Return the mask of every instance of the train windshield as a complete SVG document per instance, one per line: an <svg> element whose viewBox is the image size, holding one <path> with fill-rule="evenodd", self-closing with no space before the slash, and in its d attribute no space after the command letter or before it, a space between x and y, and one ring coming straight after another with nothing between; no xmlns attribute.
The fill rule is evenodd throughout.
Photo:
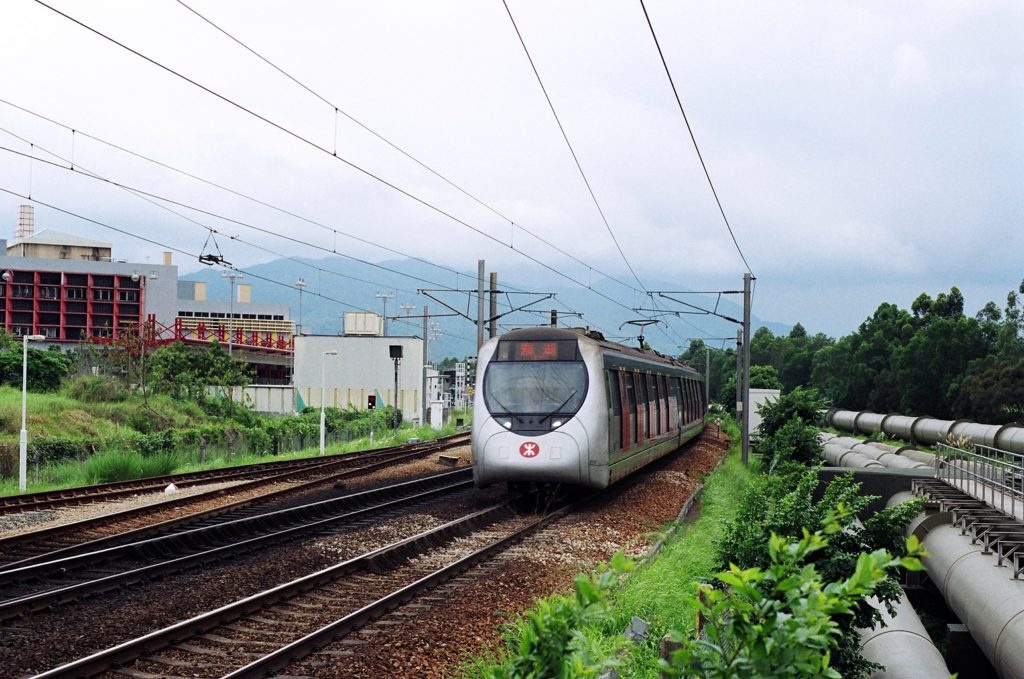
<svg viewBox="0 0 1024 679"><path fill-rule="evenodd" d="M585 364L581 361L494 361L487 367L483 384L484 396L487 407L492 416L513 415L568 416L578 411L586 395L587 387L587 373Z"/></svg>

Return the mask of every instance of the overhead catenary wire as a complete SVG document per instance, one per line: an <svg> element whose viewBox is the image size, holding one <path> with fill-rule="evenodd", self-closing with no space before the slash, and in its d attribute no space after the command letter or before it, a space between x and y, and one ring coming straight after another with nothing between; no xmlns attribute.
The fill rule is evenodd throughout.
<svg viewBox="0 0 1024 679"><path fill-rule="evenodd" d="M248 241L236 235L230 235L193 219L158 202L163 201L179 207L191 210L250 228L257 231L295 241L311 247L320 247L275 233L269 230L226 217L177 201L105 178L81 166L74 168L47 160L38 158L40 162L66 171L70 171L124 190L199 227L208 231L208 240L215 232L228 236L229 240L240 243L249 247L302 265L321 273L325 273L378 287L384 287L417 296L418 291L396 288L389 284L369 280L305 262L298 258L281 254L273 250ZM348 255L331 250L335 254L371 266L377 266L393 273L414 278L419 281L439 285L443 284L416 277ZM0 150L20 155L26 155L18 151L0 146ZM66 162L68 160L48 150L38 147L43 151ZM1 127L4 132L21 139L22 138ZM498 301L504 306L510 305Z"/></svg>
<svg viewBox="0 0 1024 679"><path fill-rule="evenodd" d="M590 183L554 106L528 48L508 5L507 0L502 0L504 6L528 61L542 91L546 101L573 159L590 196L605 226L623 261L642 290L646 293L646 289L636 273L621 247L602 208Z"/></svg>
<svg viewBox="0 0 1024 679"><path fill-rule="evenodd" d="M514 229L517 228L579 264L595 271L607 279L630 289L635 289L629 284L608 273L594 267L524 226L431 166L358 119L314 89L291 74L209 18L181 0L175 0L182 6L234 42L332 109L335 122L335 142L334 155L336 155L337 115L343 116L359 127L479 205L510 224L513 228L509 246L514 249Z"/></svg>
<svg viewBox="0 0 1024 679"><path fill-rule="evenodd" d="M754 275L739 245L734 232L726 214L696 140L676 86L645 4L643 0L639 1L662 64L691 140L725 225L737 251L748 273Z"/></svg>
<svg viewBox="0 0 1024 679"><path fill-rule="evenodd" d="M398 250L340 230L265 201L246 193L236 190L102 138L77 130L69 125L4 99L0 97L0 102L29 115L87 138L121 152L207 185L331 232L335 237L339 234L358 242L373 246L385 251L423 263L459 276L475 277L474 275ZM330 249L307 242L300 239L290 238L294 242L350 259L377 268L408 277L408 274L339 252L336 247ZM27 144L32 143L24 138L8 130L4 131ZM415 279L445 288L442 284L425 279L417 278ZM45 152L67 162L65 158L54 152L46 150ZM556 299L558 303L574 313L575 309ZM507 289L518 291L526 291L506 284ZM274 231L273 235L281 235Z"/></svg>
<svg viewBox="0 0 1024 679"><path fill-rule="evenodd" d="M41 0L33 0L38 4L161 69L189 83L220 100L263 122L268 125L341 162L362 174L390 188L429 209L500 245L509 248L547 270L577 285L591 290L598 295L625 309L631 309L627 305L585 285L577 279L530 254L512 247L500 239L476 227L422 198L373 173L353 162L333 153L324 147L281 124L277 123L218 92L134 49L79 20L49 5Z"/></svg>
<svg viewBox="0 0 1024 679"><path fill-rule="evenodd" d="M25 194L0 186L0 192L41 205L47 208L66 215L156 246L169 251L177 253L190 258L198 258L198 253L191 252L175 246L93 219L42 200L37 197L30 198ZM239 267L226 267L243 273L255 279L265 281L291 290L300 291L294 285ZM375 313L367 309L324 294L318 291L306 293L357 311ZM474 339L448 333L442 332L444 334L463 341L476 343ZM416 324L408 323L415 328Z"/></svg>
<svg viewBox="0 0 1024 679"><path fill-rule="evenodd" d="M658 304L636 273L620 244L583 168L550 96L516 21L509 8L507 0L502 0L511 23L555 121L594 205L598 213L623 261L641 289L633 291L648 295L656 307ZM669 342L673 341L666 330L658 324L657 329ZM666 323L666 327L678 337L682 337L676 330ZM700 331L698 327L688 321L689 325ZM631 310L636 311L636 307Z"/></svg>
<svg viewBox="0 0 1024 679"><path fill-rule="evenodd" d="M318 248L363 264L376 267L423 282L444 287L443 284L369 262L335 250L330 250L244 222L230 218L178 201L112 180L96 173L81 165L75 168L41 158L36 159L49 166L79 174L124 190L203 229L208 231L207 243L215 232L227 235L230 240L265 253L274 255L310 268L319 273L324 273L379 287L386 287L417 296L417 291L395 288L389 284L373 281L343 273L324 267L311 264L295 257L284 255L235 235L226 234L166 206L163 202L240 225L260 232L270 234L314 248ZM67 163L68 159L52 151L40 146L34 147ZM4 128L0 130L28 144L26 139ZM0 146L0 150L24 156L23 152ZM509 304L499 300L499 304L512 308ZM467 339L459 335L459 339Z"/></svg>

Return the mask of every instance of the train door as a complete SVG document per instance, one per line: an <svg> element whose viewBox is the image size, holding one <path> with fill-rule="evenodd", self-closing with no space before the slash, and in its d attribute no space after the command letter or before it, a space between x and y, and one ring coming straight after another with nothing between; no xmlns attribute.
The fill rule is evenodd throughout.
<svg viewBox="0 0 1024 679"><path fill-rule="evenodd" d="M625 409L623 415L623 449L627 450L638 442L638 423L637 400L633 374L620 372L620 387L625 396Z"/></svg>
<svg viewBox="0 0 1024 679"><path fill-rule="evenodd" d="M681 382L679 378L672 378L672 398L676 401L677 418L677 427L681 428L683 423L685 420L685 405L683 399Z"/></svg>
<svg viewBox="0 0 1024 679"><path fill-rule="evenodd" d="M609 441L608 446L609 452L617 451L623 447L623 435L625 428L623 421L622 396L620 389L620 374L612 370L606 370L606 376L608 395Z"/></svg>
<svg viewBox="0 0 1024 679"><path fill-rule="evenodd" d="M649 437L650 426L649 421L649 405L646 376L639 373L634 373L633 376L635 384L638 429L637 434L637 443L644 441Z"/></svg>

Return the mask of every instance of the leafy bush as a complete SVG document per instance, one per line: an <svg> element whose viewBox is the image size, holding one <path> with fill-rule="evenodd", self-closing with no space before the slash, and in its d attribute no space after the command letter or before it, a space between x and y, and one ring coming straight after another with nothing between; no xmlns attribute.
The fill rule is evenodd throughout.
<svg viewBox="0 0 1024 679"><path fill-rule="evenodd" d="M921 500L912 500L880 512L858 524L854 517L876 498L859 494L860 487L851 474L836 477L826 487L820 500L814 503L813 494L818 484L817 470L807 469L796 473L765 475L755 479L740 504L735 520L725 528L717 545L720 567L735 565L739 568L766 568L772 565L771 542L774 535L797 540L803 530L822 531L835 523L841 530L829 539L828 544L813 549L815 565L826 579L836 580L852 577L860 554L885 548L899 554L904 526L921 510ZM860 654L856 643L838 645L834 650L835 666L847 677L861 677L871 666ZM852 634L854 627L871 627L877 615L872 606L857 607L852 617L844 618L840 627ZM900 596L899 585L893 574L876 586L878 598L888 604Z"/></svg>
<svg viewBox="0 0 1024 679"><path fill-rule="evenodd" d="M633 563L618 552L612 559L608 568L591 576L577 575L574 581L575 592L570 596L557 595L537 601L537 606L506 633L505 640L508 647L504 661L480 669L483 676L492 679L509 679L525 677L569 678L595 676L615 662L595 652L587 639L578 630L602 617L607 610L610 593L622 575L633 568Z"/></svg>
<svg viewBox="0 0 1024 679"><path fill-rule="evenodd" d="M826 405L825 401L816 390L798 387L773 401L762 404L759 410L762 420L758 430L762 437L770 437L791 420L795 417L807 425L820 425Z"/></svg>
<svg viewBox="0 0 1024 679"><path fill-rule="evenodd" d="M65 438L56 438L44 439L40 438L31 441L32 457L45 462L51 462L68 459L84 459L101 445L98 441L73 440Z"/></svg>
<svg viewBox="0 0 1024 679"><path fill-rule="evenodd" d="M795 414L791 419L775 431L772 435L762 438L757 447L762 457L768 464L769 471L775 469L785 462L795 462L807 465L819 464L822 445L817 436L818 428L805 425Z"/></svg>
<svg viewBox="0 0 1024 679"><path fill-rule="evenodd" d="M150 434L137 434L131 437L131 445L133 449L144 457L149 457L166 453L174 452L177 448L178 440L177 432L171 428L166 430Z"/></svg>
<svg viewBox="0 0 1024 679"><path fill-rule="evenodd" d="M832 664L832 652L848 631L841 623L886 581L890 572L901 566L913 570L923 569L918 558L923 553L915 537L906 542L906 558L893 557L884 549L859 554L847 577L832 579L820 572L812 562L812 555L829 547L825 535L836 536L843 530L838 521L828 520L823 530L811 533L804 529L799 540L793 542L772 533L768 545L769 564L765 567L741 568L734 565L717 575L717 579L727 590L704 585L699 588L699 611L707 621L703 631L707 639L693 640L678 633L672 634L683 646L667 661L660 662L661 670L672 676L700 677L704 679L774 679L778 677L827 678L836 679L861 675L841 673Z"/></svg>

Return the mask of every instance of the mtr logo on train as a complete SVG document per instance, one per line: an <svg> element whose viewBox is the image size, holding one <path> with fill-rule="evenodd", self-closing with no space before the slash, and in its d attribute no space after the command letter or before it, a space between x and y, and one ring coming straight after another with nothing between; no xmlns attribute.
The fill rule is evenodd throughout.
<svg viewBox="0 0 1024 679"><path fill-rule="evenodd" d="M526 458L534 458L539 454L540 450L539 444L528 441L522 444L519 449L520 455Z"/></svg>

